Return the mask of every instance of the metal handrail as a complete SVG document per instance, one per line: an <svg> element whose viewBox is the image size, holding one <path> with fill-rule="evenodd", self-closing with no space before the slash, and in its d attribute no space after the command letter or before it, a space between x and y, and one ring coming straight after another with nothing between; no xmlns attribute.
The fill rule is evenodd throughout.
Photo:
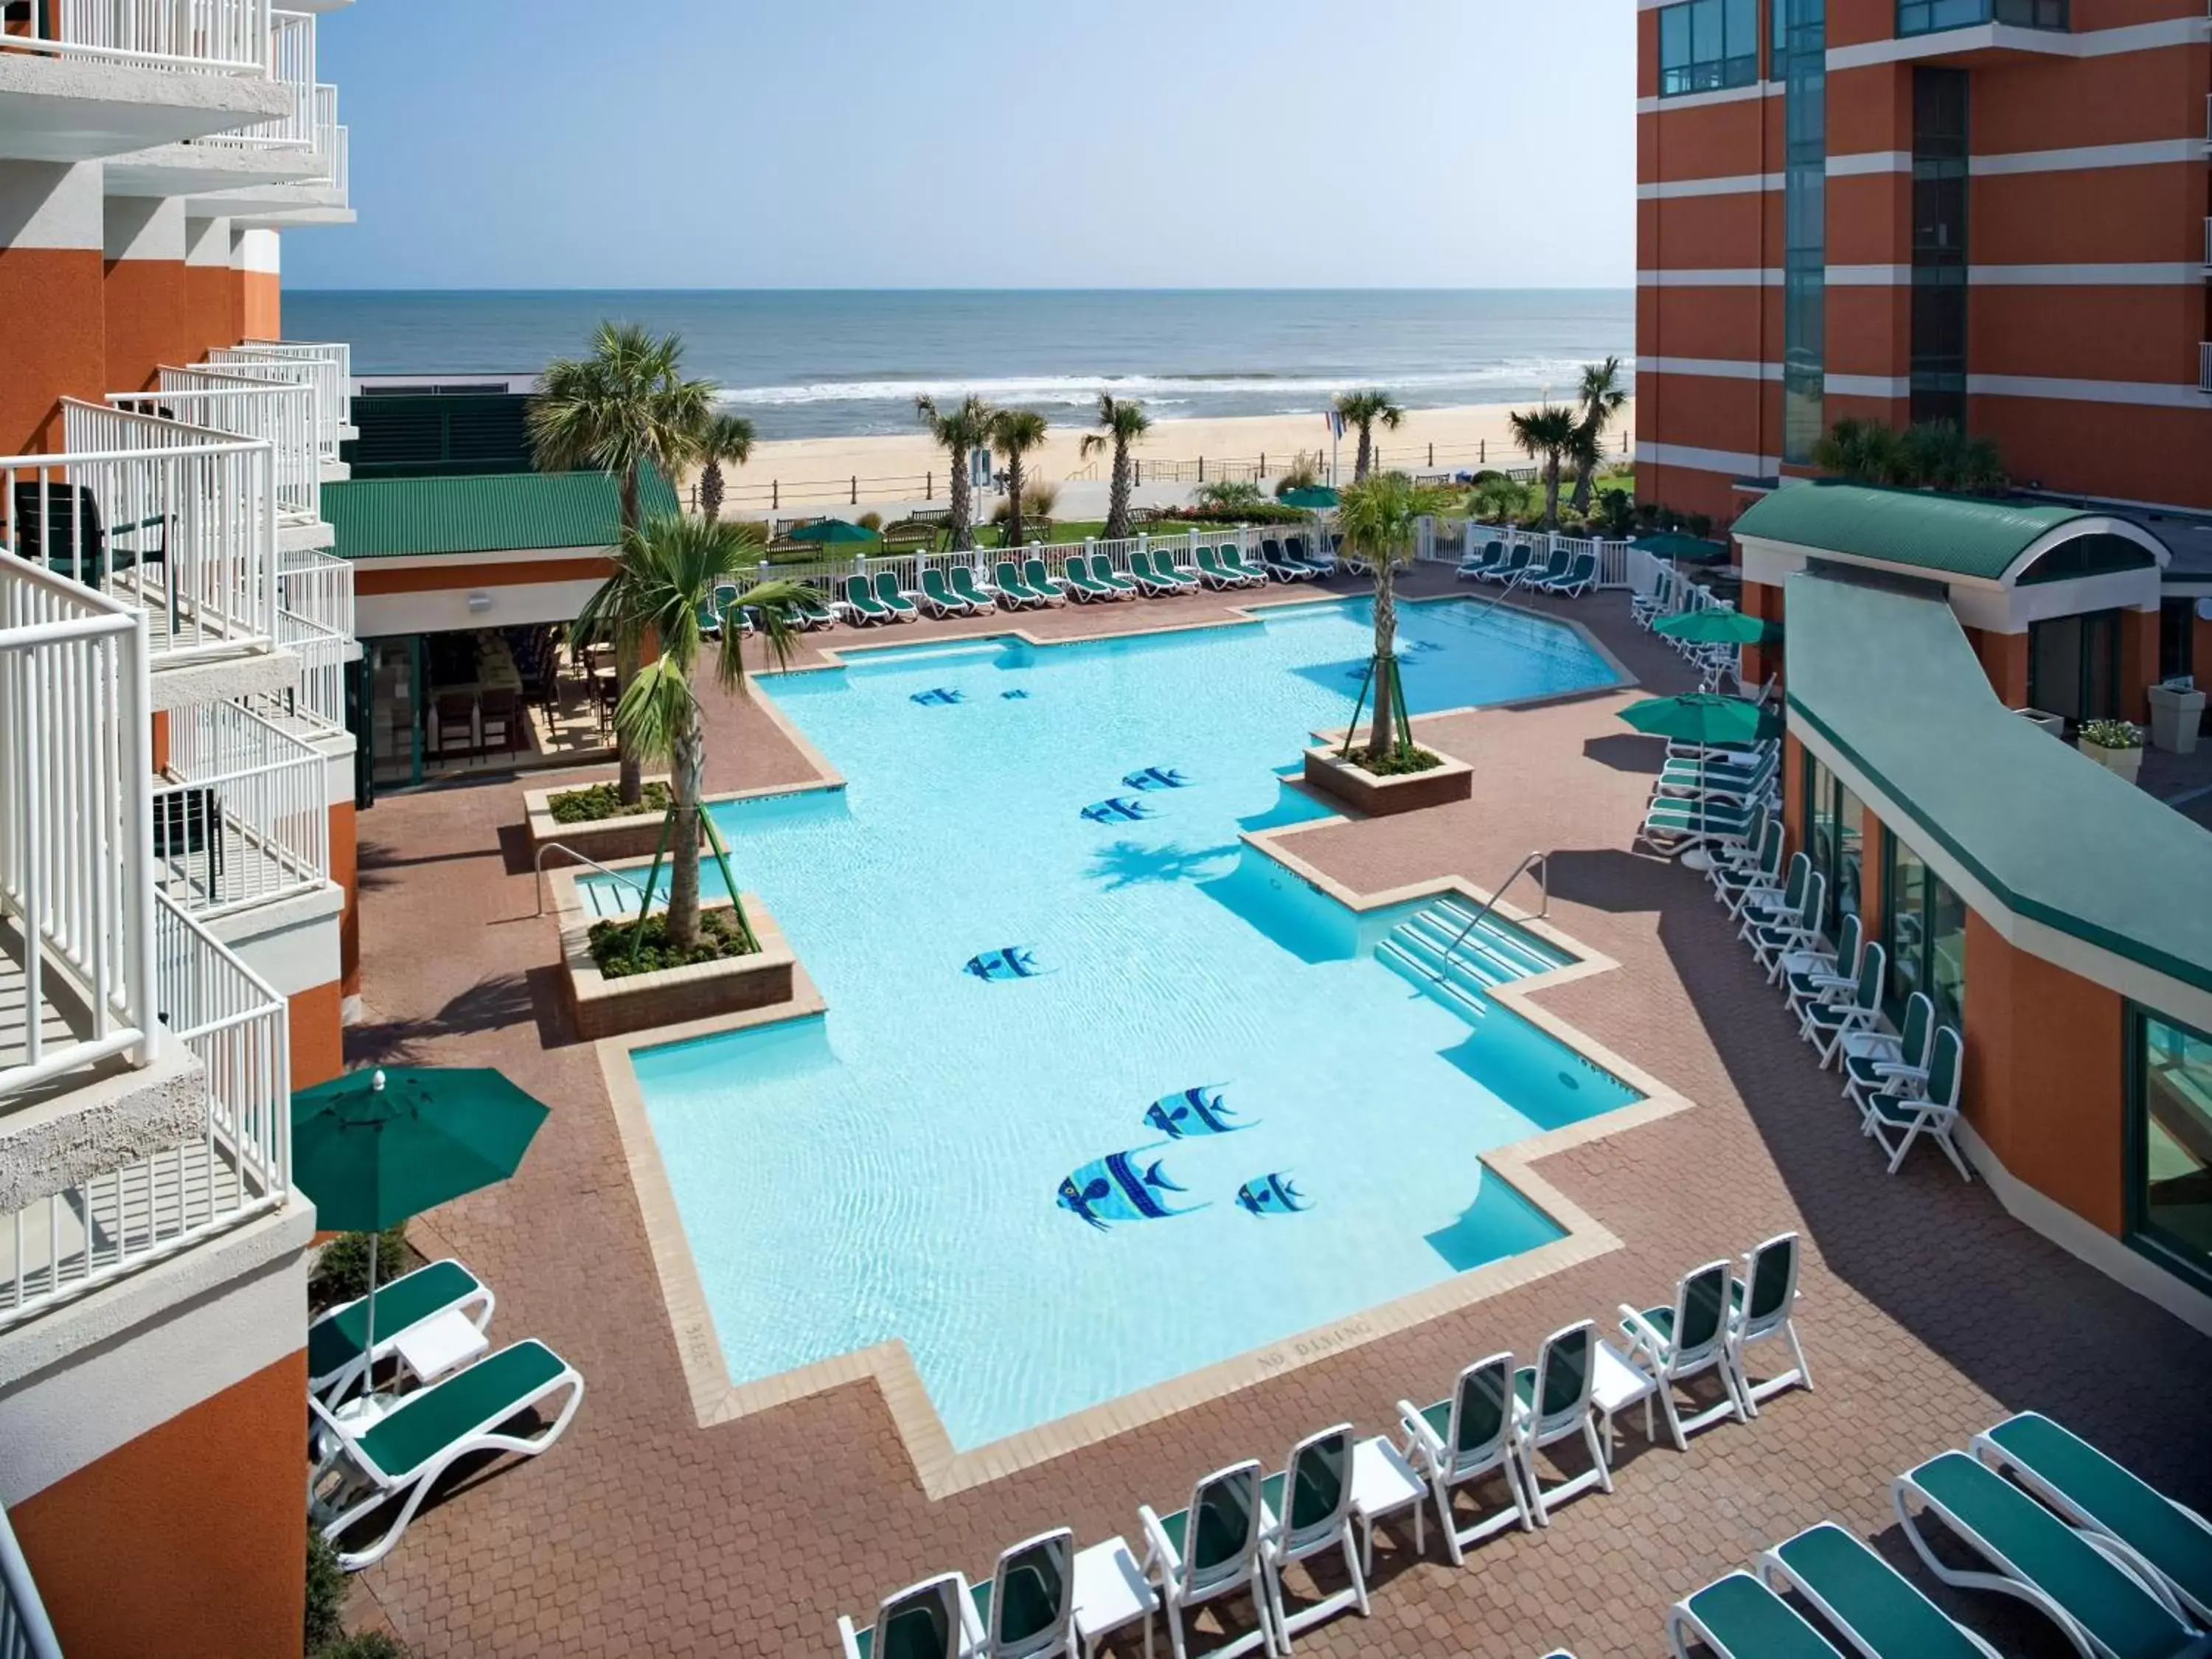
<svg viewBox="0 0 2212 1659"><path fill-rule="evenodd" d="M1510 876L1492 894L1442 954L1433 980L1441 984L1457 949L1495 908L1511 884L1534 866L1540 866L1539 880L1542 898L1538 918L1548 915L1548 852L1534 849L1522 860Z"/></svg>
<svg viewBox="0 0 2212 1659"><path fill-rule="evenodd" d="M545 855L555 851L562 852L579 862L629 887L639 895L641 915L649 915L653 896L645 887L631 878L583 854L565 843L552 842L540 846L534 858L538 906L535 915L541 918L545 913L544 880Z"/></svg>
<svg viewBox="0 0 2212 1659"><path fill-rule="evenodd" d="M1534 569L1532 553L1532 562L1515 572L1498 595L1474 614L1476 618L1485 617L1501 605Z"/></svg>

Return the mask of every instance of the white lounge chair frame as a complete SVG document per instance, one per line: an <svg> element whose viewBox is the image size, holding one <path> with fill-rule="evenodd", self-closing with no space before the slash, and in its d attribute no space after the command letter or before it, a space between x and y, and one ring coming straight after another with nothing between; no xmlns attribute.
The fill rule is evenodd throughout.
<svg viewBox="0 0 2212 1659"><path fill-rule="evenodd" d="M1257 1460L1248 1460L1207 1474L1194 1483L1187 1509L1186 1543L1195 1544L1202 1503L1214 1486L1234 1482L1245 1483L1249 1497L1247 1535L1239 1552L1200 1575L1194 1564L1182 1558L1157 1514L1147 1505L1139 1505L1139 1517L1146 1541L1146 1556L1140 1568L1159 1592L1176 1659L1187 1659L1187 1614L1205 1603L1243 1593L1250 1595L1256 1628L1208 1652L1229 1659L1258 1647L1271 1656L1275 1651L1275 1638L1261 1545L1267 1519L1261 1496L1261 1471Z"/></svg>
<svg viewBox="0 0 2212 1659"><path fill-rule="evenodd" d="M1647 1312L1624 1304L1620 1308L1621 1328L1632 1344L1627 1358L1653 1380L1660 1408L1677 1450L1686 1450L1688 1436L1729 1418L1743 1422L1747 1417L1738 1390L1733 1352L1729 1338L1731 1262L1723 1258L1689 1270L1679 1279L1668 1330L1662 1331ZM1680 1384L1710 1371L1722 1381L1723 1398L1685 1419L1674 1396ZM1691 1341L1682 1340L1684 1332L1709 1315L1700 1302L1710 1304L1711 1328Z"/></svg>
<svg viewBox="0 0 2212 1659"><path fill-rule="evenodd" d="M1762 1242L1745 1255L1741 1278L1731 1287L1727 1352L1747 1415L1758 1416L1759 1402L1796 1386L1811 1392L1814 1387L1794 1322L1802 1255L1802 1242L1796 1231L1788 1231ZM1750 1377L1746 1361L1747 1351L1760 1343L1777 1340L1787 1341L1794 1364L1790 1369L1756 1383ZM1753 1300L1765 1264L1778 1258L1784 1262L1784 1276L1778 1297L1770 1305L1754 1308Z"/></svg>
<svg viewBox="0 0 2212 1659"><path fill-rule="evenodd" d="M1613 1487L1592 1402L1598 1342L1595 1321L1584 1320L1551 1334L1539 1348L1529 1403L1522 1406L1516 1391L1515 1447L1519 1457L1531 1510L1539 1526L1549 1526L1549 1509L1595 1486L1610 1495ZM1547 1381L1558 1349L1579 1336L1584 1346L1583 1371L1578 1398L1548 1415L1543 1412ZM1537 1452L1580 1435L1591 1458L1591 1468L1546 1489L1534 1461Z"/></svg>
<svg viewBox="0 0 2212 1659"><path fill-rule="evenodd" d="M1930 1050L1926 1085L1934 1092L1913 1094L1887 1091L1868 1097L1863 1117L1863 1132L1876 1141L1889 1156L1888 1173L1896 1174L1915 1140L1924 1134L1934 1139L1964 1180L1972 1181L1972 1173L1954 1141L1954 1132L1960 1113L1959 1101L1964 1064L1964 1039L1956 1027L1946 1025L1936 1031ZM1881 1107L1886 1103L1905 1121L1894 1124L1884 1117ZM1944 1065L1947 1043L1950 1048L1949 1065Z"/></svg>
<svg viewBox="0 0 2212 1659"><path fill-rule="evenodd" d="M1463 1565L1466 1549L1516 1523L1524 1531L1533 1530L1535 1523L1523 1487L1516 1447L1513 1354L1501 1351L1465 1367L1454 1382L1446 1435L1440 1439L1419 1407L1402 1399L1397 1403L1407 1456L1427 1483L1441 1522L1449 1554L1455 1565ZM1455 1523L1453 1492L1493 1474L1502 1474L1510 1493L1510 1504L1484 1516L1463 1529ZM1498 1426L1486 1440L1463 1451L1457 1449L1469 1390L1480 1385L1493 1389L1498 1405Z"/></svg>
<svg viewBox="0 0 2212 1659"><path fill-rule="evenodd" d="M1352 1515L1354 1439L1352 1425L1346 1422L1307 1437L1293 1448L1285 1464L1281 1515L1267 1514L1261 1543L1271 1613L1283 1652L1291 1652L1292 1637L1348 1609L1356 1609L1364 1619L1370 1611L1364 1571L1355 1541ZM1347 1588L1291 1613L1286 1608L1283 1575L1289 1566L1332 1550L1340 1549L1349 1581ZM1328 1516L1294 1530L1290 1523L1301 1465L1305 1459L1328 1457L1333 1447L1339 1458L1340 1484L1337 1502Z"/></svg>

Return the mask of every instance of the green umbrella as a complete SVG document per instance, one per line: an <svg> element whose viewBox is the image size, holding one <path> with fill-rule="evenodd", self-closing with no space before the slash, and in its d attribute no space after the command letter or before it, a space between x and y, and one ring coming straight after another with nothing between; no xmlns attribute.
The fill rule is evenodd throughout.
<svg viewBox="0 0 2212 1659"><path fill-rule="evenodd" d="M1780 733L1781 721L1773 708L1741 698L1705 692L1647 700L1621 710L1620 717L1637 730L1671 739L1711 745L1742 745L1768 739Z"/></svg>
<svg viewBox="0 0 2212 1659"><path fill-rule="evenodd" d="M291 1105L294 1184L315 1203L322 1227L370 1234L370 1266L363 1354L374 1354L376 1236L383 1230L431 1208L512 1176L549 1109L497 1072L487 1069L393 1067L357 1071L294 1093Z"/></svg>
<svg viewBox="0 0 2212 1659"><path fill-rule="evenodd" d="M799 526L787 532L787 540L821 544L855 544L878 541L880 538L878 532L847 520L828 518Z"/></svg>
<svg viewBox="0 0 2212 1659"><path fill-rule="evenodd" d="M1334 489L1318 485L1296 487L1281 494L1278 498L1284 506L1307 511L1322 511L1333 509L1340 505L1339 493Z"/></svg>
<svg viewBox="0 0 2212 1659"><path fill-rule="evenodd" d="M1717 562L1729 557L1728 544L1675 532L1662 532L1638 538L1633 544L1651 555L1680 562Z"/></svg>
<svg viewBox="0 0 2212 1659"><path fill-rule="evenodd" d="M1667 617L1653 625L1655 633L1692 643L1710 645L1749 645L1766 643L1780 638L1780 625L1727 608L1714 607Z"/></svg>

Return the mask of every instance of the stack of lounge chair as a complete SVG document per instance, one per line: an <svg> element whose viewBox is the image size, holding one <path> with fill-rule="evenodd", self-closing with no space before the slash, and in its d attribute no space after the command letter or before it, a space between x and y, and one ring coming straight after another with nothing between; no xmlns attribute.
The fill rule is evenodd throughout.
<svg viewBox="0 0 2212 1659"><path fill-rule="evenodd" d="M1717 857L1759 844L1778 807L1781 750L1778 739L1742 747L1715 747L1670 741L1635 841L1669 857L1698 847Z"/></svg>

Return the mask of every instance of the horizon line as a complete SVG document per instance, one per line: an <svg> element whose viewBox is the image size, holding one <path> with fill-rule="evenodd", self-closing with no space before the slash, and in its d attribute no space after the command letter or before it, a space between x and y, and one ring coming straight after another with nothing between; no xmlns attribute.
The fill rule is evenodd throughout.
<svg viewBox="0 0 2212 1659"><path fill-rule="evenodd" d="M307 294L380 295L386 294L429 294L512 295L624 294L708 295L967 295L973 294L1133 295L1298 295L1582 293L1633 293L1635 284L1499 284L1452 287L1400 285L1328 286L1133 285L1115 287L1036 285L906 286L769 286L617 285L526 287L465 286L345 286L285 283L286 295Z"/></svg>

